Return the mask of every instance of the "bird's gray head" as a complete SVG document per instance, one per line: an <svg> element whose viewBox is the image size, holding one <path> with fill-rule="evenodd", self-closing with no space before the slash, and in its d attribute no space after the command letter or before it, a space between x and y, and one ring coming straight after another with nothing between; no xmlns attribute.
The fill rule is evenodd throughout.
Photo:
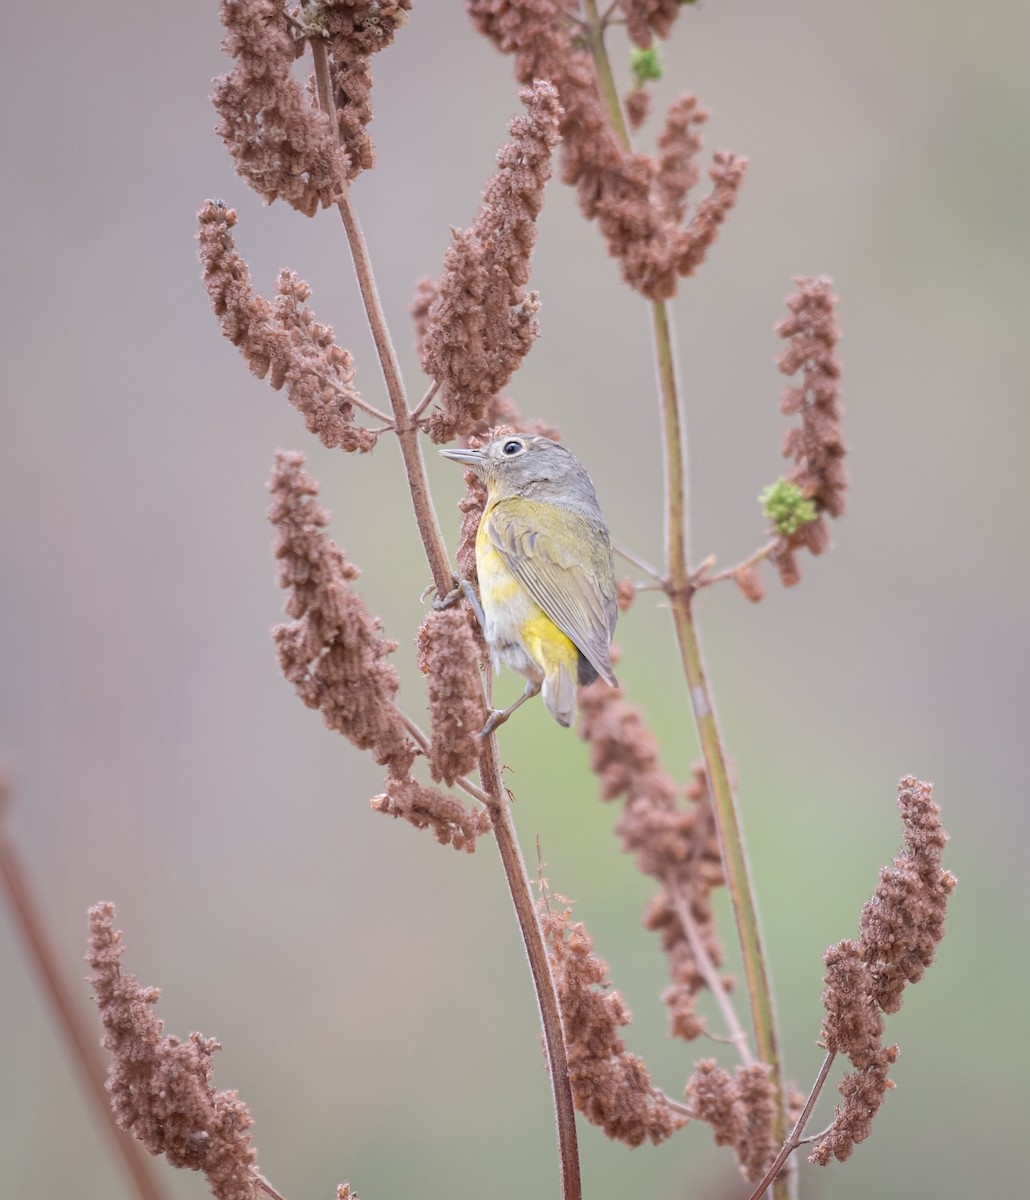
<svg viewBox="0 0 1030 1200"><path fill-rule="evenodd" d="M600 519L600 510L592 481L579 460L562 445L544 436L513 433L494 438L480 449L447 449L439 451L443 456L472 468L484 479L491 502L518 495L569 508Z"/></svg>

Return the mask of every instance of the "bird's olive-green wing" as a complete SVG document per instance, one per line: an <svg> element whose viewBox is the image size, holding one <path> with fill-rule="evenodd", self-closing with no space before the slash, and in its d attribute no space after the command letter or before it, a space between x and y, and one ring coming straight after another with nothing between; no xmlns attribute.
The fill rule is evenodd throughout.
<svg viewBox="0 0 1030 1200"><path fill-rule="evenodd" d="M545 613L564 632L606 682L617 685L610 658L610 643L617 615L614 574L609 535L603 524L579 513L523 497L513 497L497 503L486 516L485 528L489 539L511 571Z"/></svg>

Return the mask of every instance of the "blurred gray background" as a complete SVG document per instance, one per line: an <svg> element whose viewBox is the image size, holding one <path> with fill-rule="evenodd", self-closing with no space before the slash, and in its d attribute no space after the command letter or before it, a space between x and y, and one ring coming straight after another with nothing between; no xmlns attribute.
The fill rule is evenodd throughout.
<svg viewBox="0 0 1030 1200"><path fill-rule="evenodd" d="M112 899L129 948L125 967L160 988L168 1032L217 1036L216 1086L237 1088L250 1106L263 1171L291 1200L330 1196L343 1177L376 1198L557 1195L553 1124L528 976L493 845L466 858L368 810L380 773L300 704L278 674L267 628L280 616L264 487L274 447L304 448L372 608L399 642L404 704L419 717L425 705L410 646L427 577L393 444L364 459L323 452L282 397L252 378L211 317L194 253L194 212L212 194L237 207L239 244L266 294L284 264L312 283L314 309L355 353L365 397L384 402L338 219L267 208L234 177L207 100L212 76L226 70L214 2L127 8L109 3L12 8L3 41L3 402L0 456L2 575L0 747L18 782L10 820L85 1011L85 908ZM674 306L689 427L694 555L732 565L762 537L757 491L780 473L776 322L794 273L831 273L839 294L852 491L831 554L803 561L803 585L752 608L730 587L706 595L699 614L725 735L734 757L778 1000L788 1074L806 1087L817 1069L822 950L852 932L880 865L898 848L895 781L908 771L935 782L960 883L938 963L886 1029L903 1051L873 1136L846 1165L804 1171L806 1197L1025 1195L1027 816L1023 761L1027 711L1026 563L1029 207L1030 19L1025 5L751 3L711 0L681 16L659 97L693 89L713 113L706 140L751 157L742 197L709 261ZM460 3L420 2L397 43L375 62L377 167L354 190L411 394L422 394L407 311L416 278L437 272L451 225L468 225L517 101L510 63L474 34ZM591 470L616 539L657 560L662 547L657 417L646 306L626 290L567 188L549 188L534 269L544 334L510 389L526 413L552 418ZM503 731L502 746L527 855L539 835L552 888L573 898L636 1016L626 1040L675 1093L707 1045L669 1043L660 1002L666 965L638 919L651 889L617 848L579 741L533 704ZM7 910L0 915L0 1194L125 1198L131 1194L70 1064ZM593 1199L747 1194L704 1127L632 1153L581 1126L586 1194ZM667 614L646 594L620 623L621 677L660 737L667 766L683 779L696 750ZM433 460L435 500L453 546L461 472ZM202 1178L160 1167L175 1197L205 1195Z"/></svg>

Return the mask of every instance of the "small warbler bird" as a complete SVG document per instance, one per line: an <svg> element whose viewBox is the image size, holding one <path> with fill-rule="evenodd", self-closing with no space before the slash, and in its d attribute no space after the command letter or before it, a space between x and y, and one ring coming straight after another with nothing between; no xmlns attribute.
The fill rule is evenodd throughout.
<svg viewBox="0 0 1030 1200"><path fill-rule="evenodd" d="M481 735L486 736L521 704L541 691L547 709L562 726L570 726L576 709L577 684L588 684L598 677L617 686L609 652L617 615L615 576L610 538L591 479L578 459L562 445L539 435L511 434L494 439L480 449L444 449L440 454L474 469L486 483L487 497L476 540L476 559L482 606L479 618L496 669L505 664L527 678L524 694L507 709L493 711Z"/></svg>

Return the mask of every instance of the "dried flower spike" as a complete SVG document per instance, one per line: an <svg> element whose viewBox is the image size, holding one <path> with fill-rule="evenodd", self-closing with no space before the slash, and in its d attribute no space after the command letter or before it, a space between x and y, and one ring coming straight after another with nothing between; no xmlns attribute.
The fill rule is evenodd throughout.
<svg viewBox="0 0 1030 1200"><path fill-rule="evenodd" d="M478 735L487 718L477 664L481 655L473 633L463 612L457 607L431 611L424 620L417 635L418 665L427 678L431 724L430 770L433 778L449 784L476 767L481 747Z"/></svg>
<svg viewBox="0 0 1030 1200"><path fill-rule="evenodd" d="M329 117L319 111L290 73L298 49L289 26L286 7L278 0L221 0L219 15L226 32L222 48L237 61L231 73L215 80L212 100L219 115L217 130L233 157L237 171L269 204L281 197L304 215L312 216L320 205L330 205L345 186L348 159L335 140Z"/></svg>
<svg viewBox="0 0 1030 1200"><path fill-rule="evenodd" d="M581 736L590 743L590 767L601 779L601 799L624 798L624 807L616 826L624 851L636 854L637 868L661 882L662 890L652 899L644 916L644 927L660 933L662 949L668 959L672 983L661 996L668 1009L671 1035L690 1041L703 1033L706 1025L696 1010L698 993L715 982L724 954L715 933L715 916L710 894L725 881L703 763L694 763L688 808L679 805L676 786L661 765L656 740L645 725L641 708L624 701L622 690L593 685L580 689Z"/></svg>
<svg viewBox="0 0 1030 1200"><path fill-rule="evenodd" d="M569 20L569 7L562 3L512 5L509 0L468 0L468 9L476 26L504 52L515 53L515 76L524 83L537 78L550 79L557 89L564 112L561 128L563 181L575 186L583 215L597 220L611 254L619 259L625 281L652 301L674 296L679 278L693 273L703 260L736 197L747 161L724 151L716 152L710 172L713 190L699 202L692 218L684 225L687 187L672 184L664 163L670 154L684 164L699 146L693 127L706 117L692 97L683 97L670 110L663 133L661 159L624 151L602 99L593 57ZM666 36L679 8L671 0L633 0L623 6L631 38L640 49L651 46L653 34ZM698 173L693 166L685 176L691 186ZM634 121L642 119L642 111L630 110Z"/></svg>
<svg viewBox="0 0 1030 1200"><path fill-rule="evenodd" d="M90 909L91 978L95 999L106 1031L103 1043L113 1056L106 1081L117 1125L131 1132L152 1154L164 1154L171 1165L204 1172L216 1200L252 1200L261 1193L248 1129L253 1122L246 1107L234 1091L215 1092L211 1085L214 1052L220 1048L217 1042L194 1032L186 1043L163 1033L163 1022L152 1013L160 994L157 988L142 988L134 976L120 973L121 933L113 930L114 906L105 902Z"/></svg>
<svg viewBox="0 0 1030 1200"><path fill-rule="evenodd" d="M570 921L570 911L554 912L545 898L538 905L543 929L548 944L563 1022L574 1103L579 1110L609 1137L634 1147L649 1139L657 1145L685 1124L685 1119L671 1109L666 1099L652 1084L642 1060L628 1052L616 1029L629 1023L632 1017L619 992L611 992L607 965L592 952L592 942L583 925Z"/></svg>
<svg viewBox="0 0 1030 1200"><path fill-rule="evenodd" d="M207 201L198 215L198 239L206 286L223 334L240 349L252 372L260 379L268 375L270 385L277 390L285 386L291 403L302 413L307 427L328 448L365 452L375 447L377 435L355 423L354 409L362 403L354 383L354 371L350 353L335 342L332 328L317 322L306 304L311 292L307 284L285 269L279 276L276 301L271 303L253 291L246 262L238 252L231 232L236 223L236 213L219 201Z"/></svg>
<svg viewBox="0 0 1030 1200"><path fill-rule="evenodd" d="M801 372L801 383L785 387L779 404L783 413L800 415L801 424L787 430L782 447L783 455L794 459L794 466L785 480L762 493L778 542L771 554L785 586L792 586L800 577L795 552L803 547L817 555L827 548L830 540L823 516L838 517L844 513L847 476L843 462L846 452L840 428L843 410L839 400L840 364L835 351L840 334L835 318L836 301L828 277L796 277L798 291L786 299L791 315L777 325L777 333L790 342L777 363L781 373L791 376ZM794 493L785 493L784 488L794 488L797 498L791 504ZM801 512L798 505L810 505Z"/></svg>
<svg viewBox="0 0 1030 1200"><path fill-rule="evenodd" d="M883 1013L898 1011L906 983L918 981L932 961L943 934L946 904L958 881L940 866L947 835L940 822L940 810L932 798L932 786L908 776L900 780L898 805L904 827L906 848L881 870L879 884L862 911L859 940L844 939L825 953L823 1043L829 1052L847 1054L855 1068L838 1086L844 1103L835 1110L835 1119L809 1159L824 1166L833 1158L843 1162L871 1132L871 1123L887 1091L894 1086L887 1073L897 1056L897 1047L882 1045Z"/></svg>
<svg viewBox="0 0 1030 1200"><path fill-rule="evenodd" d="M469 808L455 797L446 795L438 789L424 786L410 777L399 778L392 774L387 777L385 792L373 797L370 804L374 811L406 820L417 828L431 828L438 842L470 853L474 851L477 838L490 831L492 827L488 814L484 811Z"/></svg>
<svg viewBox="0 0 1030 1200"><path fill-rule="evenodd" d="M406 23L413 0L313 0L300 10L301 23L309 34L325 38L328 44L330 75L333 87L333 99L340 140L347 157L347 177L352 180L363 170L370 169L375 162L374 147L366 128L372 119L371 93L372 85L371 56L392 43L398 29Z"/></svg>
<svg viewBox="0 0 1030 1200"><path fill-rule="evenodd" d="M958 881L952 873L941 869L941 860L948 837L940 822L940 810L932 796L932 785L907 775L900 782L898 804L904 827L905 850L895 857L890 867L882 867L876 891L863 909L860 921L862 955L874 979L873 997L885 1012L896 1012L901 1005L904 986L918 981L934 960L936 948L944 934L947 903Z"/></svg>
<svg viewBox="0 0 1030 1200"><path fill-rule="evenodd" d="M273 500L268 517L277 530L276 553L280 585L290 591L285 610L293 620L272 629L282 671L308 707L320 709L327 726L343 734L359 748L372 750L378 762L389 765L400 775L405 775L416 753L393 701L400 684L394 668L385 659L397 644L382 637L380 621L369 612L362 597L350 586L360 573L327 534L328 513L317 501L318 484L303 468L304 455L280 450L276 455L269 486Z"/></svg>
<svg viewBox="0 0 1030 1200"><path fill-rule="evenodd" d="M743 1177L751 1183L761 1179L778 1150L773 1134L775 1102L767 1065L760 1063L738 1067L733 1078L713 1059L703 1059L698 1062L686 1085L687 1103L693 1117L710 1125L717 1145L732 1146Z"/></svg>
<svg viewBox="0 0 1030 1200"><path fill-rule="evenodd" d="M544 186L550 175L550 157L557 140L561 110L554 86L539 80L519 93L527 113L509 122L512 141L497 152L498 171L485 186L484 203L469 230L455 232L425 316L420 348L423 372L440 383L439 406L424 424L433 440L441 443L468 432L485 416L488 403L505 386L538 335L538 295L524 290L529 278L529 261L536 235L535 223L542 205Z"/></svg>

